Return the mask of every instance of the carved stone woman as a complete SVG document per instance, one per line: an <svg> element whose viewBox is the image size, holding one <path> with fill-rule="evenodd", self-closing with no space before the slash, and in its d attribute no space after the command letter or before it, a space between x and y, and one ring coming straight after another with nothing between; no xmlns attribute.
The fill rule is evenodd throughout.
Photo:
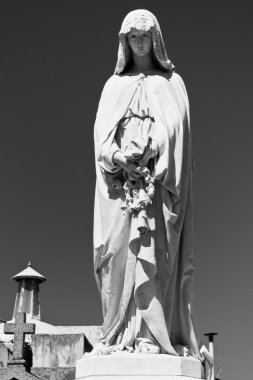
<svg viewBox="0 0 253 380"><path fill-rule="evenodd" d="M154 15L147 10L138 10L129 13L124 20L119 35L119 50L115 73L106 83L101 96L95 126L95 145L97 182L96 187L94 223L94 254L95 274L101 294L104 319L101 342L94 350L100 354L120 350L177 355L185 352L201 359L199 348L193 327L191 311L191 300L193 273L192 218L192 152L189 122L189 108L187 95L183 81L168 58L159 25Z"/></svg>

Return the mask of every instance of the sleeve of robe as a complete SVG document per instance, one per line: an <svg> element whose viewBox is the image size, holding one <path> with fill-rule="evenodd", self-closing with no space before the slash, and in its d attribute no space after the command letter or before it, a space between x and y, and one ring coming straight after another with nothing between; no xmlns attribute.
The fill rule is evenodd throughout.
<svg viewBox="0 0 253 380"><path fill-rule="evenodd" d="M95 148L95 152L96 158L102 170L113 173L118 172L121 168L113 163L112 158L114 154L118 149L116 142L114 141L114 137L118 123L124 115L134 93L136 89L136 79L127 81L125 77L121 78L114 74L106 83L102 92L98 108L94 130Z"/></svg>

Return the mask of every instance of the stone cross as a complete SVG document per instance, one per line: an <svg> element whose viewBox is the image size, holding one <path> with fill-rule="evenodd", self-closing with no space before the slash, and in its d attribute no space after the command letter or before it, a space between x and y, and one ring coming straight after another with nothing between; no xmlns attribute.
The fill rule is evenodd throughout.
<svg viewBox="0 0 253 380"><path fill-rule="evenodd" d="M25 364L24 353L24 345L25 335L28 334L34 334L35 332L35 324L30 323L26 323L26 314L22 312L19 312L15 314L15 323L6 323L4 327L4 333L7 334L14 334L13 357L13 358L10 364Z"/></svg>

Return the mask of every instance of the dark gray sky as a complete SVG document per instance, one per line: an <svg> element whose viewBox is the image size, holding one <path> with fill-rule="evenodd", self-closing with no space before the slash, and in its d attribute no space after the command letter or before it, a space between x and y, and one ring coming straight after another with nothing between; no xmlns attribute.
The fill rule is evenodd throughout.
<svg viewBox="0 0 253 380"><path fill-rule="evenodd" d="M0 169L1 176L0 195L0 317L11 319L17 285L9 278L26 267L27 262L31 260L33 267L48 278L41 288L42 320L57 325L79 325L102 324L100 300L93 275L92 240L93 206L95 179L93 144L93 124L102 87L114 69L118 47L117 34L124 16L133 9L146 7L156 15L160 23L169 56L186 83L190 100L193 137L197 173L195 179L195 245L196 251L195 300L196 318L201 334L213 330L220 332L216 342L217 362L223 366L220 378L232 380L250 380L252 343L252 238L253 193L252 158L252 68L253 64L252 41L252 1L205 0L157 1L51 1L1 0L0 5Z"/></svg>

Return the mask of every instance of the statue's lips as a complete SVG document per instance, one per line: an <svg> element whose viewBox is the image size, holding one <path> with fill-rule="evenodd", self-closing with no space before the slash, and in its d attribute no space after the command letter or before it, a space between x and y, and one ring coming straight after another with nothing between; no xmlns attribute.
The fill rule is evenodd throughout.
<svg viewBox="0 0 253 380"><path fill-rule="evenodd" d="M146 54L146 49L144 48L138 48L137 52L141 54Z"/></svg>

